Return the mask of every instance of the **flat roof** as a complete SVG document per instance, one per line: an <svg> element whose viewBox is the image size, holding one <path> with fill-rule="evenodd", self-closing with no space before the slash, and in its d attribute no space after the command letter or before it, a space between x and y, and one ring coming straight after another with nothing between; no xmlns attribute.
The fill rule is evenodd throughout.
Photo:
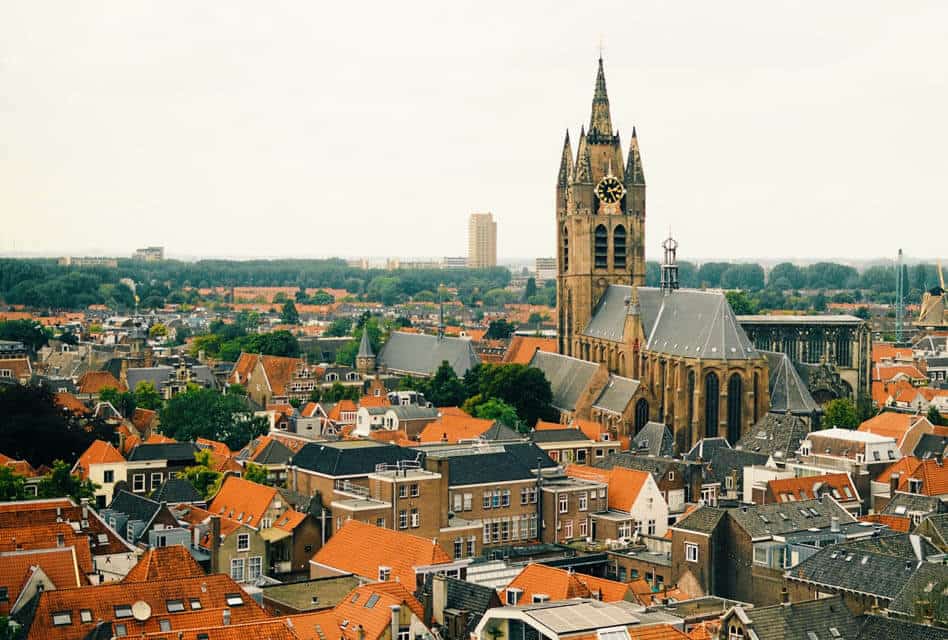
<svg viewBox="0 0 948 640"><path fill-rule="evenodd" d="M891 437L887 437L872 433L855 430L845 429L834 427L832 428L811 432L805 437L810 438L815 436L871 444L892 443L896 440Z"/></svg>
<svg viewBox="0 0 948 640"><path fill-rule="evenodd" d="M866 322L855 316L844 314L837 315L740 315L736 316L739 323L782 324L848 324L852 323L859 324Z"/></svg>

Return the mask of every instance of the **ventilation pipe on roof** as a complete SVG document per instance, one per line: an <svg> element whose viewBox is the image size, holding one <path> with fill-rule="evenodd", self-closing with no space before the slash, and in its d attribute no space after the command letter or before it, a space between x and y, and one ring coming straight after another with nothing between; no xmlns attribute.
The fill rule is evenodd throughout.
<svg viewBox="0 0 948 640"><path fill-rule="evenodd" d="M231 611L229 608L225 608L222 613L223 625L227 626L231 624Z"/></svg>
<svg viewBox="0 0 948 640"><path fill-rule="evenodd" d="M839 518L836 516L831 516L831 526L830 530L835 533L840 531L840 527Z"/></svg>

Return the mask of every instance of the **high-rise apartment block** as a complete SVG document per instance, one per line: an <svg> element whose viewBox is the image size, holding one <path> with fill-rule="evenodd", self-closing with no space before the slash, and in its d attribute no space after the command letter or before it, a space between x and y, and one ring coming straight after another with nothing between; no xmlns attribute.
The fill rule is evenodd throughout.
<svg viewBox="0 0 948 640"><path fill-rule="evenodd" d="M470 216L468 232L468 266L472 268L481 268L497 266L496 253L496 224L491 213L475 213Z"/></svg>

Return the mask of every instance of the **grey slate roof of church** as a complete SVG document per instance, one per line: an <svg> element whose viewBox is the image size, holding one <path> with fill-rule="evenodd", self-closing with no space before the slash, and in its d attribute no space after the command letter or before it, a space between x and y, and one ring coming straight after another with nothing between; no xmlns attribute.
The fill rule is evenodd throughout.
<svg viewBox="0 0 948 640"><path fill-rule="evenodd" d="M926 562L921 564L907 581L887 608L893 611L909 616L914 616L916 611L916 601L924 599L932 600L936 596L933 592L935 587L939 585L943 587L948 581L948 565ZM944 634L948 638L948 630Z"/></svg>
<svg viewBox="0 0 948 640"><path fill-rule="evenodd" d="M781 604L745 610L745 614L751 619L753 632L762 640L803 640L843 638L848 640L855 637L859 622L844 604L840 595L834 597L797 602L786 605ZM831 628L839 632L838 636L830 632Z"/></svg>
<svg viewBox="0 0 948 640"><path fill-rule="evenodd" d="M776 413L785 413L789 412L796 415L808 415L820 409L819 405L815 402L789 357L783 353L768 351L761 351L768 361L769 377L770 411Z"/></svg>
<svg viewBox="0 0 948 640"><path fill-rule="evenodd" d="M944 640L948 635L948 630L941 628L889 617L868 614L863 617L862 625L855 640L887 640L895 637L901 640Z"/></svg>
<svg viewBox="0 0 948 640"><path fill-rule="evenodd" d="M378 355L379 364L390 370L412 374L433 375L443 361L447 361L459 378L480 362L469 339L400 332L392 332Z"/></svg>
<svg viewBox="0 0 948 640"><path fill-rule="evenodd" d="M674 438L670 430L664 423L649 421L643 427L632 439L629 448L631 452L656 456L674 456Z"/></svg>
<svg viewBox="0 0 948 640"><path fill-rule="evenodd" d="M619 414L623 413L630 403L641 382L637 380L610 374L609 380L603 390L593 404L593 408Z"/></svg>
<svg viewBox="0 0 948 640"><path fill-rule="evenodd" d="M362 338L361 338L359 350L357 354L357 358L371 358L375 355L372 349L368 331L363 331Z"/></svg>
<svg viewBox="0 0 948 640"><path fill-rule="evenodd" d="M761 356L739 324L723 292L683 289L664 295L660 289L651 287L637 287L640 315L649 350L676 356L697 357L707 360L751 359ZM587 326L583 330L583 335L614 341L622 341L627 311L626 301L633 293L630 285L610 285L600 299Z"/></svg>
<svg viewBox="0 0 948 640"><path fill-rule="evenodd" d="M745 432L738 443L738 447L744 450L763 454L784 460L795 457L795 453L799 450L800 444L809 432L809 427L804 419L798 416L784 414L766 413L760 421Z"/></svg>
<svg viewBox="0 0 948 640"><path fill-rule="evenodd" d="M565 411L574 411L577 401L598 369L598 364L559 354L536 351L529 365L540 369L550 383L553 396L552 404L555 408Z"/></svg>

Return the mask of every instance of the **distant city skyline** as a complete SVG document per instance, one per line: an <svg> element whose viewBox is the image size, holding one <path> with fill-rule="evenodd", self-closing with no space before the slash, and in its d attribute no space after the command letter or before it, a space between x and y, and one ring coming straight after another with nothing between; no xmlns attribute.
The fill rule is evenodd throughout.
<svg viewBox="0 0 948 640"><path fill-rule="evenodd" d="M467 218L474 211L492 211L498 224L497 260L501 263L555 255L552 201L564 129L576 139L591 100L599 45L602 40L614 122L626 143L634 125L641 141L649 198L646 257L657 260L666 228L680 240L680 260L764 260L753 256L797 256L853 262L894 258L900 245L912 259L934 260L941 251L948 201L945 189L948 95L942 60L948 59L948 4L933 1L916 3L908 10L884 2L758 3L747 0L726 5L639 3L520 4L331 6L276 1L266 12L243 0L224 7L172 1L155 10L129 3L75 4L58 7L53 21L37 3L7 3L0 8L0 174L5 178L0 194L0 253L127 256L142 245L164 245L169 257L465 256Z"/></svg>

